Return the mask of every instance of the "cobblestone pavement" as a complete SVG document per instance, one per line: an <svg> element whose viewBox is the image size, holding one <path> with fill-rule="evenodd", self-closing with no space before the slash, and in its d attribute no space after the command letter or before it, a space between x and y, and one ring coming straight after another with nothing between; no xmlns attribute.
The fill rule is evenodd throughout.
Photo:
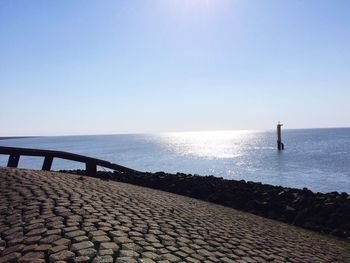
<svg viewBox="0 0 350 263"><path fill-rule="evenodd" d="M292 227L229 208L151 189L110 181L59 173L5 168L0 168L0 254L0 262L53 262L58 261L91 262L350 262L350 253L342 248L308 236Z"/></svg>

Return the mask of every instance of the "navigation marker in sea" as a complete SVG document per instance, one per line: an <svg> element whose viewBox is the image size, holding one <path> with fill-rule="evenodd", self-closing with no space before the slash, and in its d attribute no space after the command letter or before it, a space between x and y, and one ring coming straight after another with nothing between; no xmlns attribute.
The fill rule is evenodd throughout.
<svg viewBox="0 0 350 263"><path fill-rule="evenodd" d="M277 149L280 150L284 150L284 144L282 143L281 134L281 126L283 126L283 124L279 121L277 125Z"/></svg>

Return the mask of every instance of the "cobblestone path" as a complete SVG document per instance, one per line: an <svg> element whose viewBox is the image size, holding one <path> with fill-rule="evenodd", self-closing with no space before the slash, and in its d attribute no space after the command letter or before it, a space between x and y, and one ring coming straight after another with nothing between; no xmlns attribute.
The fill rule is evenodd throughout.
<svg viewBox="0 0 350 263"><path fill-rule="evenodd" d="M312 238L293 228L273 221L206 202L146 188L110 181L59 173L5 168L0 168L0 262L53 262L57 261L82 262L295 262L350 262L350 252L329 243Z"/></svg>

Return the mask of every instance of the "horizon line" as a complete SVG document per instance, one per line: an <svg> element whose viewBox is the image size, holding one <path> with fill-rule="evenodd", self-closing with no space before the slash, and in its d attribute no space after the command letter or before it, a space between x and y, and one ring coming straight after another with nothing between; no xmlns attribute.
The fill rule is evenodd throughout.
<svg viewBox="0 0 350 263"><path fill-rule="evenodd" d="M189 130L175 131L153 132L132 132L110 133L98 133L100 134L95 133L87 134L89 133L83 134L63 134L41 135L0 135L0 140L5 139L22 139L26 138L45 137L67 137L72 136L70 137L77 136L100 136L123 135L137 135L160 134L178 133L209 132L213 132L236 131L249 131L266 132L276 130L271 128L272 129L232 129L200 130ZM350 128L350 126L341 126L337 127L319 127L297 128L285 128L282 130L299 130L322 129L345 129Z"/></svg>

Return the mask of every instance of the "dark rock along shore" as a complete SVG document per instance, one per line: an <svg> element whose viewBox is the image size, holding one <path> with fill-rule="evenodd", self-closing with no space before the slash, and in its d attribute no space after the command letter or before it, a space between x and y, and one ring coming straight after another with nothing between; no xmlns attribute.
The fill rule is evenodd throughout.
<svg viewBox="0 0 350 263"><path fill-rule="evenodd" d="M98 177L148 187L195 198L219 204L248 212L315 231L330 234L345 239L350 243L350 196L346 193L330 192L332 193L315 193L307 189L297 189L252 182L229 180L212 176L202 176L180 173L174 174L170 174L162 172L154 173L124 173L116 172L112 173L98 171ZM82 175L86 174L84 170L75 170L73 171L60 171Z"/></svg>
<svg viewBox="0 0 350 263"><path fill-rule="evenodd" d="M82 262L128 263L183 262L193 263L208 262L255 262L295 263L304 262L337 262L341 263L350 262L350 251L341 245L297 229L286 224L280 224L275 221L231 208L172 193L115 181L69 174L21 169L0 167L0 262Z"/></svg>

